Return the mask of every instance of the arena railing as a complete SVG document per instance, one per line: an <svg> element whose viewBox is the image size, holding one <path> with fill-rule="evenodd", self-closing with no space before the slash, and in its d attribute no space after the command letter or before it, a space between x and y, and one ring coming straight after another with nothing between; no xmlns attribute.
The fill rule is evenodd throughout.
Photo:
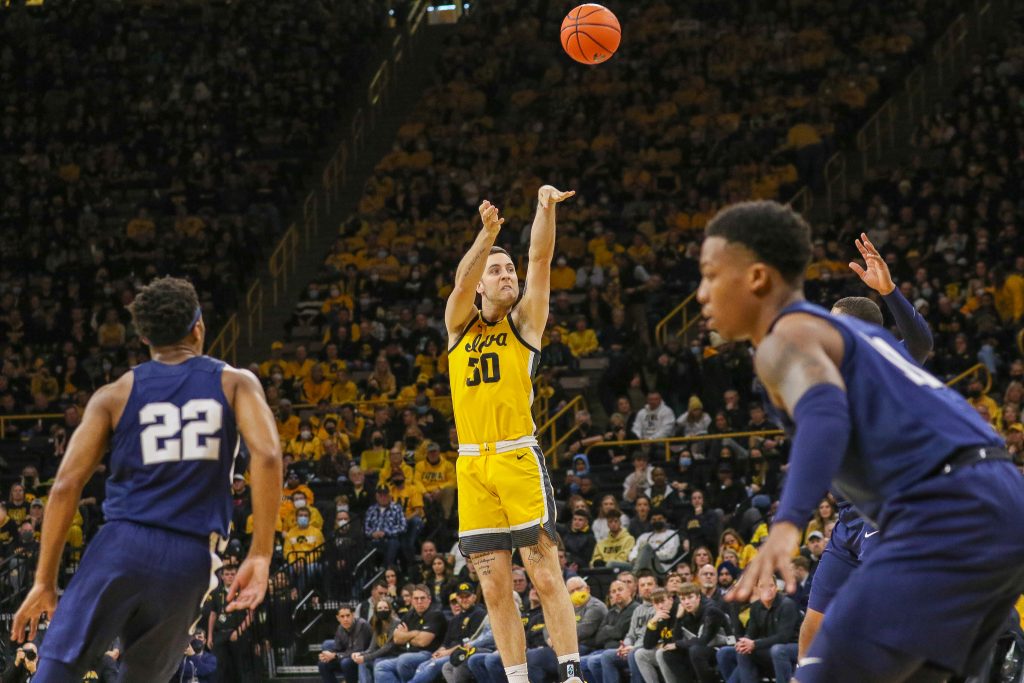
<svg viewBox="0 0 1024 683"><path fill-rule="evenodd" d="M871 166L882 161L887 153L897 145L901 128L915 129L919 117L925 113L927 102L927 85L930 80L939 90L947 89L959 75L970 55L970 45L996 21L1007 0L975 0L968 11L957 16L933 45L930 52L932 59L929 63L916 68L904 79L903 88L883 104L855 135L855 148L861 172L866 173ZM826 212L830 219L836 206L847 198L847 176L848 165L845 152L838 152L827 163L824 171L826 192Z"/></svg>
<svg viewBox="0 0 1024 683"><path fill-rule="evenodd" d="M306 250L321 230L321 218L328 218L336 210L342 187L348 182L350 172L365 142L367 131L373 128L381 107L386 104L396 83L396 75L423 35L428 4L427 0L414 0L408 14L404 29L393 38L389 56L384 59L370 80L364 104L354 112L346 140L342 141L325 163L320 179L320 186L309 192L302 204L301 234L296 223L290 226L272 252L268 263L271 297L264 296L262 279L253 283L247 293L244 308L232 316L210 345L209 354L236 364L240 329L244 324L247 345L251 347L256 333L262 330L265 306L278 306L280 295L287 290L290 278L295 272L300 241Z"/></svg>
<svg viewBox="0 0 1024 683"><path fill-rule="evenodd" d="M655 327L655 341L660 346L664 346L670 334L680 337L684 336L701 318L699 311L691 312L692 305L696 300L696 289L659 321ZM668 328L678 320L678 328L671 333Z"/></svg>
<svg viewBox="0 0 1024 683"><path fill-rule="evenodd" d="M558 467L559 458L558 453L559 446L580 428L575 423L559 437L558 430L559 421L567 414L574 414L576 410L586 409L586 403L582 395L576 395L546 420L536 431L537 439L543 445L546 441L548 445L544 450L545 457L551 461L554 467Z"/></svg>
<svg viewBox="0 0 1024 683"><path fill-rule="evenodd" d="M955 388L957 384L968 379L973 379L979 376L984 378L984 386L983 393L986 394L991 390L993 383L993 378L990 370L987 365L979 362L953 378L946 382L947 386Z"/></svg>
<svg viewBox="0 0 1024 683"><path fill-rule="evenodd" d="M583 453L587 454L596 449L618 447L648 447L660 445L664 447L664 462L670 462L672 458L671 449L673 445L684 444L715 440L783 436L783 431L776 429L772 430L745 431L700 435L667 437L659 439L635 439L604 441L587 446Z"/></svg>

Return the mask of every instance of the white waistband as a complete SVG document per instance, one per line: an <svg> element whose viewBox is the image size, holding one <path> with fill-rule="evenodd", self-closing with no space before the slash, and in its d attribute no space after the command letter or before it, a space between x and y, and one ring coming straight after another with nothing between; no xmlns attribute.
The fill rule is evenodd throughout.
<svg viewBox="0 0 1024 683"><path fill-rule="evenodd" d="M523 448L527 448L538 447L536 436L530 435L507 441L490 442L481 444L460 444L458 451L459 455L465 455L469 456L499 454L512 451Z"/></svg>

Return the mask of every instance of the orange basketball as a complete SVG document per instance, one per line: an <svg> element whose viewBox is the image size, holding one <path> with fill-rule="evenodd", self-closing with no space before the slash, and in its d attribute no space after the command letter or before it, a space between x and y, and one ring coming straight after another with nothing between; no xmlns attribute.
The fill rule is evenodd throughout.
<svg viewBox="0 0 1024 683"><path fill-rule="evenodd" d="M572 9L563 20L560 37L562 47L575 61L590 65L599 64L609 59L619 47L621 38L621 29L618 19L611 11L599 4L587 3Z"/></svg>

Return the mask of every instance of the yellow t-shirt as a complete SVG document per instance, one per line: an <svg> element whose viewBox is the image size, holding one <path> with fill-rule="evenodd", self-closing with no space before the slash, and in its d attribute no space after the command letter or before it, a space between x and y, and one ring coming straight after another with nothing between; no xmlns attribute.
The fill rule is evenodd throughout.
<svg viewBox="0 0 1024 683"><path fill-rule="evenodd" d="M426 492L431 492L444 488L450 488L456 486L456 473L454 465L442 457L435 466L425 459L416 466L416 479Z"/></svg>

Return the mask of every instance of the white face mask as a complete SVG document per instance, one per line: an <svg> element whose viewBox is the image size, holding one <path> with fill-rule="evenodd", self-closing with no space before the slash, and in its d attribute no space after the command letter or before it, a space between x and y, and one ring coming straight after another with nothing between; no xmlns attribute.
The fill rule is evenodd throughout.
<svg viewBox="0 0 1024 683"><path fill-rule="evenodd" d="M306 505L306 500L304 499L298 499L294 501L294 507L300 509L305 507Z"/></svg>

